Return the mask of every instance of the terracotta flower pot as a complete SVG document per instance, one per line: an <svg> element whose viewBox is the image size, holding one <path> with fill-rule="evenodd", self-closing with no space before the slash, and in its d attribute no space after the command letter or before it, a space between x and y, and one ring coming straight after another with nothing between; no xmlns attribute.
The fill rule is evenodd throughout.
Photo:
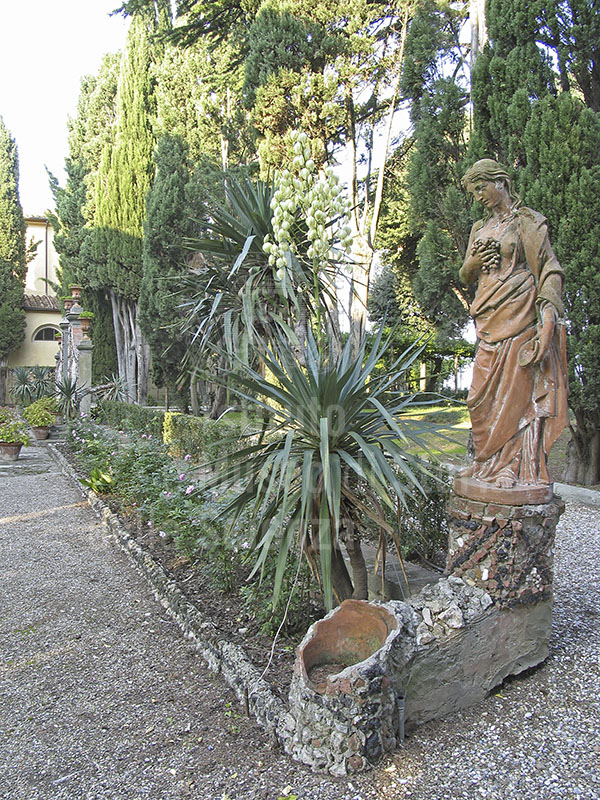
<svg viewBox="0 0 600 800"><path fill-rule="evenodd" d="M80 317L81 329L82 333L86 334L89 332L91 325L91 319L89 318L84 317Z"/></svg>
<svg viewBox="0 0 600 800"><path fill-rule="evenodd" d="M0 460L8 462L15 461L18 459L20 451L23 446L21 442L0 442Z"/></svg>
<svg viewBox="0 0 600 800"><path fill-rule="evenodd" d="M70 285L71 294L74 301L79 302L79 301L81 297L82 287L77 285Z"/></svg>
<svg viewBox="0 0 600 800"><path fill-rule="evenodd" d="M44 440L48 438L50 429L49 426L34 426L32 427L36 440Z"/></svg>

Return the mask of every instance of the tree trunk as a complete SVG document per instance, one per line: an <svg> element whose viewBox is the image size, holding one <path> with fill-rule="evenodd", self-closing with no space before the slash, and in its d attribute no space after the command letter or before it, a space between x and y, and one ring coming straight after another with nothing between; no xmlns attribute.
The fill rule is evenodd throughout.
<svg viewBox="0 0 600 800"><path fill-rule="evenodd" d="M226 388L220 384L216 384L214 397L211 406L209 414L210 418L214 420L218 419L227 408L227 395Z"/></svg>
<svg viewBox="0 0 600 800"><path fill-rule="evenodd" d="M136 379L137 375L136 360L137 362L134 332L134 318L128 301L111 291L110 295L113 319L119 376L127 384L127 402L134 402L137 395Z"/></svg>
<svg viewBox="0 0 600 800"><path fill-rule="evenodd" d="M359 536L354 532L345 542L352 570L352 575L354 587L353 598L367 600L368 598L368 577L366 563L363 555Z"/></svg>
<svg viewBox="0 0 600 800"><path fill-rule="evenodd" d="M479 53L480 53L488 39L487 32L485 9L485 0L470 0L469 12L471 29L471 66L472 68Z"/></svg>
<svg viewBox="0 0 600 800"><path fill-rule="evenodd" d="M6 363L7 359L3 356L0 360L0 405L4 405L6 402L6 392L7 376Z"/></svg>
<svg viewBox="0 0 600 800"><path fill-rule="evenodd" d="M147 398L148 382L150 366L150 349L148 344L144 337L139 324L139 306L136 302L134 310L135 314L134 333L137 364L137 402L141 405L145 405Z"/></svg>
<svg viewBox="0 0 600 800"><path fill-rule="evenodd" d="M600 426L592 419L581 413L576 413L576 426L570 426L571 438L567 446L566 463L562 478L565 483L578 484L589 486L600 483Z"/></svg>
<svg viewBox="0 0 600 800"><path fill-rule="evenodd" d="M425 392L427 387L427 365L425 361L420 361L420 368L419 391L421 392Z"/></svg>
<svg viewBox="0 0 600 800"><path fill-rule="evenodd" d="M373 250L363 235L358 231L353 223L353 229L354 243L351 255L353 266L350 293L350 316L352 349L356 355L366 327L370 271L373 259Z"/></svg>
<svg viewBox="0 0 600 800"><path fill-rule="evenodd" d="M426 379L426 391L434 393L438 391L443 360L442 356L434 356L432 368Z"/></svg>
<svg viewBox="0 0 600 800"><path fill-rule="evenodd" d="M333 592L336 599L340 605L346 599L353 597L354 592L354 588L343 557L340 549L334 546L332 549L331 569Z"/></svg>
<svg viewBox="0 0 600 800"><path fill-rule="evenodd" d="M210 419L218 419L228 406L227 397L227 388L222 383L218 383L213 385L215 392L209 413ZM216 374L223 374L227 364L226 360L221 358L216 368Z"/></svg>

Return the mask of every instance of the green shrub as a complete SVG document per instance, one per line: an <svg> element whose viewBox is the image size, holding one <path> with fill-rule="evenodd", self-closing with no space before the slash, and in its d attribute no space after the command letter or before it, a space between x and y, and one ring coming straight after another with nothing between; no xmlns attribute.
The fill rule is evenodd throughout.
<svg viewBox="0 0 600 800"><path fill-rule="evenodd" d="M162 435L164 413L162 410L113 400L104 400L99 403L95 413L97 419L116 429L131 432L144 433L160 439Z"/></svg>
<svg viewBox="0 0 600 800"><path fill-rule="evenodd" d="M4 421L0 421L0 442L11 443L20 443L26 446L28 446L30 442L30 437L24 423L16 417Z"/></svg>
<svg viewBox="0 0 600 800"><path fill-rule="evenodd" d="M429 561L435 561L437 556L447 550L448 530L446 512L446 504L449 498L451 480L449 474L436 471L440 480L429 477L423 478L423 487L427 496L417 495L407 499L407 509L401 507L398 517L399 539L403 556L407 558L421 557Z"/></svg>
<svg viewBox="0 0 600 800"><path fill-rule="evenodd" d="M0 423L11 421L15 419L15 413L10 409L6 407L0 406Z"/></svg>
<svg viewBox="0 0 600 800"><path fill-rule="evenodd" d="M311 577L309 567L304 559L298 570L298 559L293 556L288 559L283 576L281 593L275 606L273 606L271 588L274 584L277 565L277 560L274 553L269 553L266 559L262 579L255 577L241 588L240 593L246 604L249 614L260 624L261 630L265 635L274 636L280 627L285 636L290 636L299 631L305 631L313 620L323 615L322 604L316 604L311 597Z"/></svg>
<svg viewBox="0 0 600 800"><path fill-rule="evenodd" d="M44 397L35 402L40 407L54 415L58 414L58 404L57 399L55 395L51 395Z"/></svg>
<svg viewBox="0 0 600 800"><path fill-rule="evenodd" d="M45 406L42 399L33 403L23 410L23 415L29 424L35 427L50 427L55 421L55 414L49 411Z"/></svg>
<svg viewBox="0 0 600 800"><path fill-rule="evenodd" d="M238 422L231 422L226 419L216 421L205 417L200 417L167 411L164 416L163 433L163 440L173 455L177 457L189 456L193 462L213 461L235 450L242 432L242 424Z"/></svg>

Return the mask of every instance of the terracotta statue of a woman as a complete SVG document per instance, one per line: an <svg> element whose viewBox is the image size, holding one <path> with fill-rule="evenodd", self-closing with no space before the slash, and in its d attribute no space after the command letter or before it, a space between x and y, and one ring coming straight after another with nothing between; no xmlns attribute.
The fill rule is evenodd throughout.
<svg viewBox="0 0 600 800"><path fill-rule="evenodd" d="M467 402L471 418L475 456L474 466L465 475L506 490L517 485L550 484L545 458L553 443L568 422L566 365L562 295L564 274L549 241L546 219L539 213L521 205L505 168L489 158L475 163L464 175L463 184L486 209L485 217L473 225L465 259L459 274L464 284L476 283L476 293L471 308L478 339L472 383Z"/></svg>

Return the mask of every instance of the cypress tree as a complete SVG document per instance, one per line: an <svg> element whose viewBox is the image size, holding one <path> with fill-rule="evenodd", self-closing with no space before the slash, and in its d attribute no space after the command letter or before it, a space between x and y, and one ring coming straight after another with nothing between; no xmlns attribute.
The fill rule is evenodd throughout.
<svg viewBox="0 0 600 800"><path fill-rule="evenodd" d="M117 373L117 364L111 305L103 290L91 288L94 264L91 258L91 245L95 207L95 182L103 150L108 141L115 115L115 104L120 58L120 54L106 54L97 76L86 76L82 80L76 117L69 120L69 155L65 161L66 183L62 188L55 177L50 174L50 185L55 201L55 213L50 218L55 232L54 245L60 257L60 277L63 294L67 294L66 287L73 282L81 284L84 288L82 304L94 314L94 350L92 380L94 384L104 382L104 377Z"/></svg>
<svg viewBox="0 0 600 800"><path fill-rule="evenodd" d="M461 14L430 0L422 0L409 26L401 88L403 96L409 100L411 119L414 126L412 139L406 145L407 159L394 159L390 166L396 177L390 181L385 207L385 230L380 240L385 248L385 256L397 271L402 286L410 285L423 315L440 335L458 338L468 318L468 296L458 280L458 271L468 239L470 223L466 199L460 185L467 145L467 91L465 74L459 79L445 77L446 64L451 60L457 63L457 75L462 71L463 53L456 50L456 33L461 21ZM393 196L405 198L399 204ZM404 216L404 223L397 224Z"/></svg>
<svg viewBox="0 0 600 800"><path fill-rule="evenodd" d="M116 100L116 116L113 139L105 146L96 180L94 228L91 252L95 266L90 272L90 284L92 288L104 290L111 299L119 374L126 382L130 398L143 402L146 394L149 362L149 354L139 326L137 301L143 273L142 250L143 228L147 195L152 183L154 138L152 128L152 120L155 114L151 73L151 55L148 25L143 17L134 17L129 30L126 48L122 56Z"/></svg>
<svg viewBox="0 0 600 800"><path fill-rule="evenodd" d="M153 379L157 386L173 385L180 374L182 361L186 348L176 324L179 315L176 277L187 271L186 252L182 246L183 238L191 234L186 202L186 192L189 176L186 159L186 146L178 136L164 136L159 139L155 155L156 177L148 197L146 218L144 223L143 264L144 272L140 290L139 305L140 324L149 344L152 357Z"/></svg>
<svg viewBox="0 0 600 800"><path fill-rule="evenodd" d="M520 186L528 205L543 210L549 221L554 249L565 272L565 304L567 320L567 345L570 391L569 404L575 416L567 468L564 478L570 482L593 484L600 482L600 361L598 355L600 351L600 116L566 91L555 98L550 96L536 105L525 131L524 140L527 164L521 175Z"/></svg>
<svg viewBox="0 0 600 800"><path fill-rule="evenodd" d="M18 185L19 175L17 146L0 116L0 403L5 401L5 368L7 355L20 345L25 336L25 315L23 307L24 287L27 266L25 236L25 223L19 198Z"/></svg>
<svg viewBox="0 0 600 800"><path fill-rule="evenodd" d="M523 136L534 102L556 93L556 80L552 68L550 54L538 47L540 25L539 16L544 6L543 0L487 0L486 13L489 41L475 62L471 78L471 96L473 107L473 133L470 144L472 162L483 156L494 158L503 163L517 167L526 165Z"/></svg>

